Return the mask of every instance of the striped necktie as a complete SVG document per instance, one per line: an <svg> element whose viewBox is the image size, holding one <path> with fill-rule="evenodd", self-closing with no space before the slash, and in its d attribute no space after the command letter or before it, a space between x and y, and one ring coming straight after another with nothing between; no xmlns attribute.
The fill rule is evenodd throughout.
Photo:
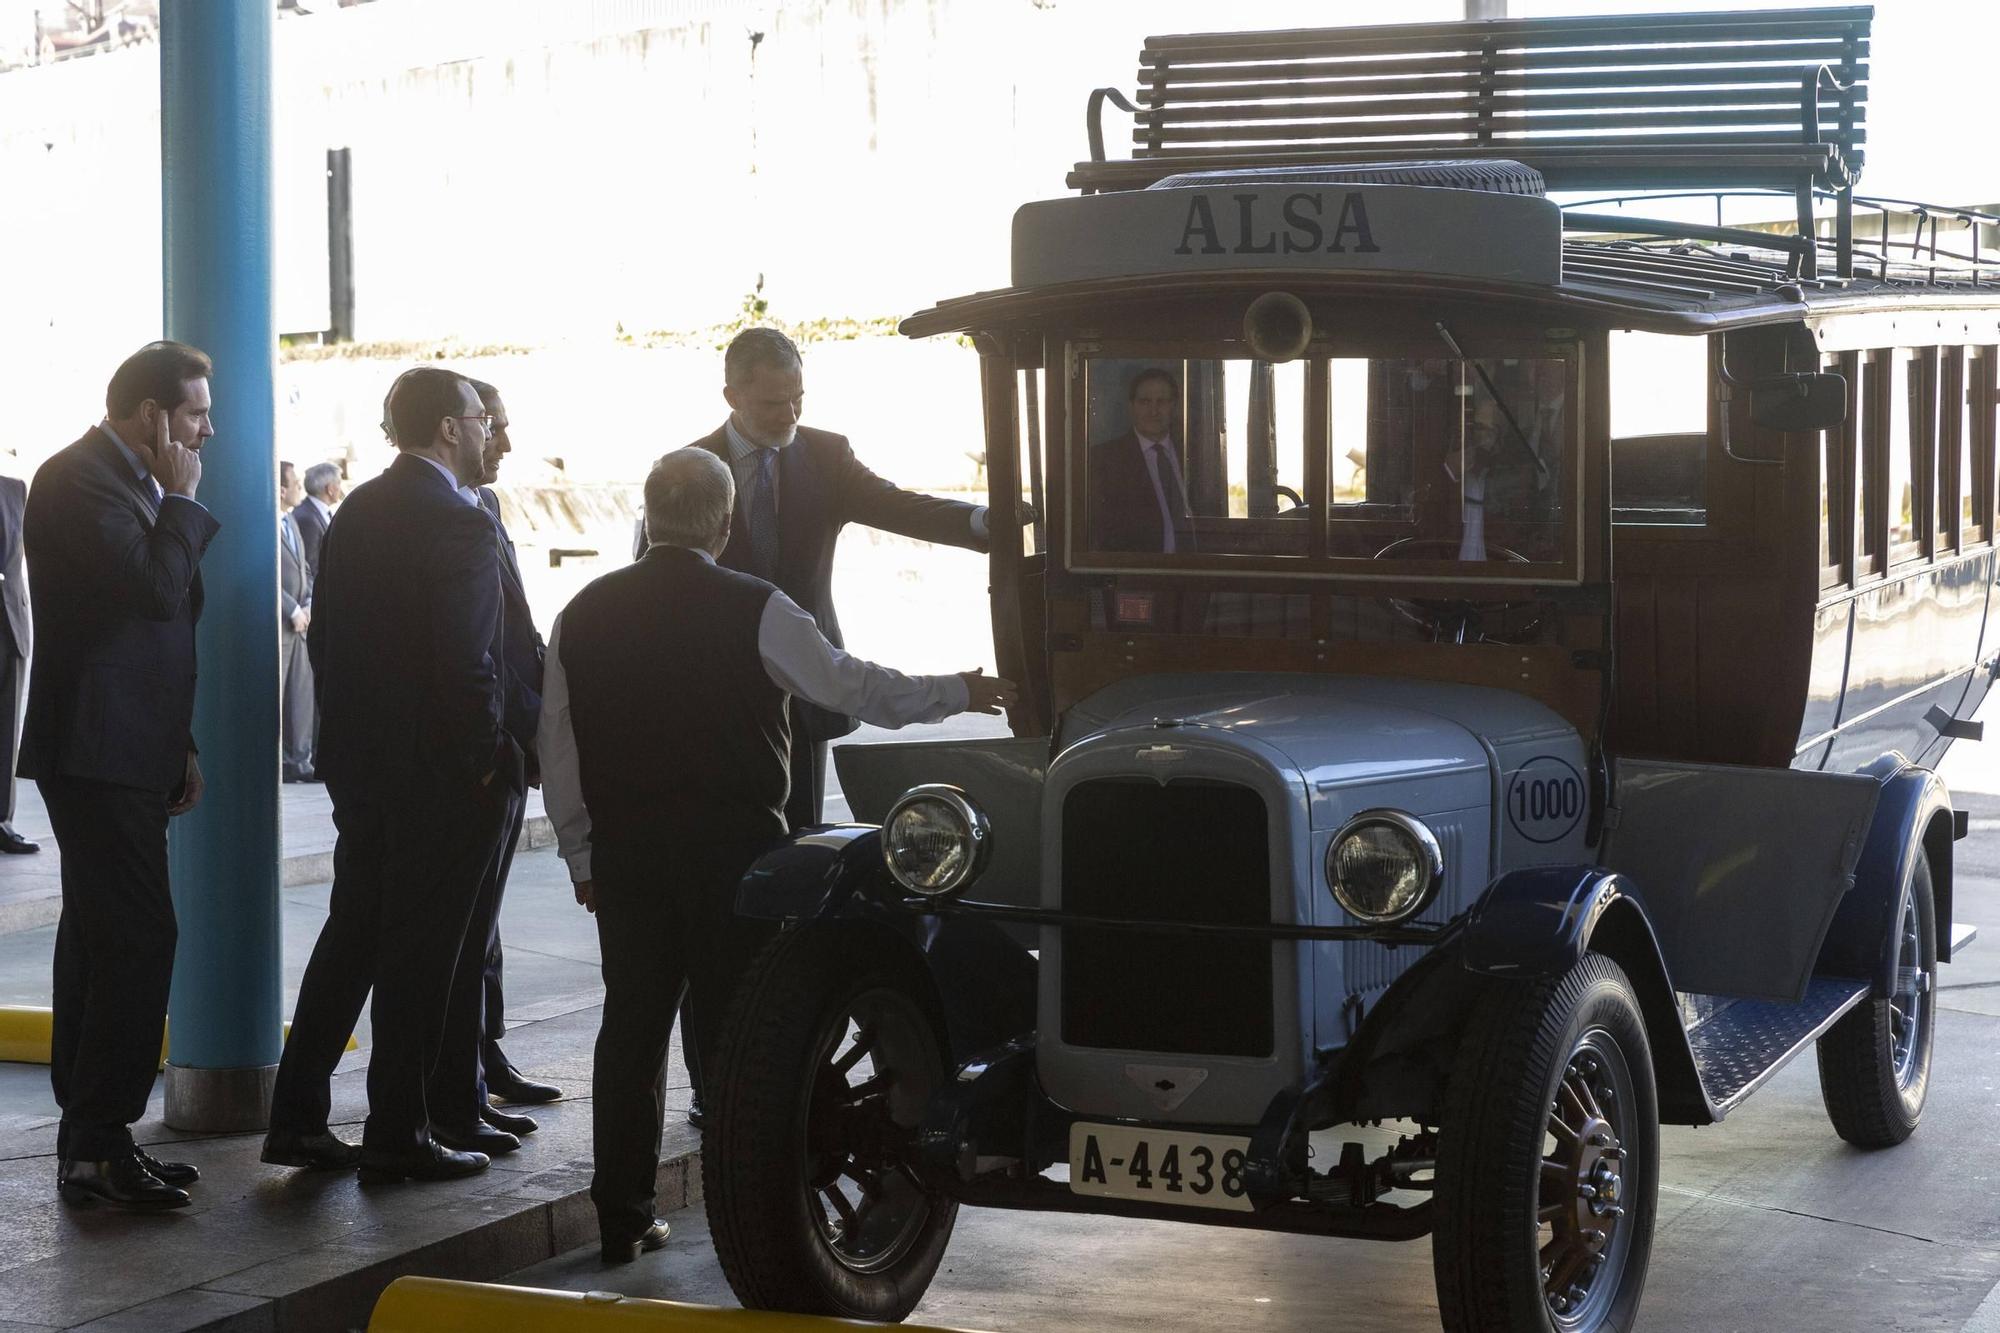
<svg viewBox="0 0 2000 1333"><path fill-rule="evenodd" d="M750 573L774 583L778 572L780 545L775 487L775 470L778 450L762 447L758 452L756 476L746 511L750 552Z"/></svg>

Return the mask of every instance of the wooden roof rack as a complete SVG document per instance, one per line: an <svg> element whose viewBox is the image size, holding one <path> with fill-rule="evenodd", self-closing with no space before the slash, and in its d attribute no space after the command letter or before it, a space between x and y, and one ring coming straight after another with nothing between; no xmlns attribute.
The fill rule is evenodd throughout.
<svg viewBox="0 0 2000 1333"><path fill-rule="evenodd" d="M1085 194L1144 188L1173 173L1221 168L1499 157L1539 169L1552 189L1772 188L1795 196L1801 237L1813 236L1813 192L1830 190L1836 198L1836 263L1842 276L1851 271L1852 191L1863 167L1871 5L1799 10L1510 20L1148 37L1142 46L1136 100L1108 87L1091 93L1087 115L1091 159L1075 164L1068 183ZM1106 100L1134 114L1131 157L1106 159L1101 121ZM1814 277L1817 247L1806 246L1800 255L1803 276Z"/></svg>

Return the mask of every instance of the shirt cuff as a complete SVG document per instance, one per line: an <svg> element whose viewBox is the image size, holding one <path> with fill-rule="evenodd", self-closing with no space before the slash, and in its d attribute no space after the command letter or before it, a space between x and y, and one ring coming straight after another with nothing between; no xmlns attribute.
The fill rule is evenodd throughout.
<svg viewBox="0 0 2000 1333"><path fill-rule="evenodd" d="M983 541L989 539L988 512L988 506L976 506L970 516L970 527L972 536L977 540Z"/></svg>
<svg viewBox="0 0 2000 1333"><path fill-rule="evenodd" d="M966 711L969 705L969 687L964 677L956 673L945 677L943 701L949 708L945 716L950 716Z"/></svg>
<svg viewBox="0 0 2000 1333"><path fill-rule="evenodd" d="M563 858L567 864L572 882L577 883L592 879L591 849L585 848L584 850L568 855Z"/></svg>

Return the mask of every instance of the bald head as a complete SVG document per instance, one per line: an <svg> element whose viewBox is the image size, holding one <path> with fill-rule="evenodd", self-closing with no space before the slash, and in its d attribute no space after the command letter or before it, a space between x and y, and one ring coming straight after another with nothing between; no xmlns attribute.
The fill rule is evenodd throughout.
<svg viewBox="0 0 2000 1333"><path fill-rule="evenodd" d="M710 450L688 446L661 457L652 468L643 486L648 542L706 550L718 556L728 541L735 496L734 479L727 465Z"/></svg>

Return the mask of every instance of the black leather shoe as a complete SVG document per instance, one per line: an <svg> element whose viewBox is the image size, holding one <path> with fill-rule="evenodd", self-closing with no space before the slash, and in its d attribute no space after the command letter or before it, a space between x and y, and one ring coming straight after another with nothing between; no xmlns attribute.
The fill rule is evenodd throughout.
<svg viewBox="0 0 2000 1333"><path fill-rule="evenodd" d="M31 854L40 851L39 844L22 836L9 825L0 824L0 853L9 854Z"/></svg>
<svg viewBox="0 0 2000 1333"><path fill-rule="evenodd" d="M143 1150L135 1148L135 1154L140 1164L154 1176L169 1186L182 1187L198 1182L201 1176L200 1170L192 1164L159 1161Z"/></svg>
<svg viewBox="0 0 2000 1333"><path fill-rule="evenodd" d="M163 1211L187 1206L192 1200L186 1191L163 1182L144 1167L135 1153L104 1161L68 1160L59 1169L59 1191L65 1200L74 1203L100 1202L133 1211Z"/></svg>
<svg viewBox="0 0 2000 1333"><path fill-rule="evenodd" d="M480 1173L489 1167L490 1159L482 1152L454 1151L433 1140L420 1147L398 1152L375 1151L364 1147L360 1150L358 1166L361 1182L370 1184L391 1183L402 1180L437 1181L456 1179Z"/></svg>
<svg viewBox="0 0 2000 1333"><path fill-rule="evenodd" d="M649 1228L636 1239L621 1241L606 1240L601 1243L601 1258L605 1264L622 1264L634 1262L641 1251L652 1252L663 1248L669 1239L670 1227L665 1220L655 1219Z"/></svg>
<svg viewBox="0 0 2000 1333"><path fill-rule="evenodd" d="M431 1124L431 1136L436 1142L447 1148L463 1152L482 1153L490 1158L515 1151L521 1147L521 1139L516 1135L488 1125L482 1121L470 1126Z"/></svg>
<svg viewBox="0 0 2000 1333"><path fill-rule="evenodd" d="M490 1105L483 1105L480 1110L480 1117L487 1125L522 1138L537 1131L539 1125L532 1117L502 1111Z"/></svg>
<svg viewBox="0 0 2000 1333"><path fill-rule="evenodd" d="M559 1087L525 1078L510 1065L504 1068L497 1078L489 1073L485 1080L490 1095L504 1101L522 1104L538 1104L552 1102L561 1098L563 1094Z"/></svg>
<svg viewBox="0 0 2000 1333"><path fill-rule="evenodd" d="M319 1170L348 1169L358 1165L361 1153L359 1148L339 1139L329 1130L306 1132L274 1128L268 1132L261 1153L261 1161L270 1164Z"/></svg>
<svg viewBox="0 0 2000 1333"><path fill-rule="evenodd" d="M686 1121L688 1125L698 1130L705 1128L705 1112L701 1101L697 1095L692 1101L686 1116Z"/></svg>

